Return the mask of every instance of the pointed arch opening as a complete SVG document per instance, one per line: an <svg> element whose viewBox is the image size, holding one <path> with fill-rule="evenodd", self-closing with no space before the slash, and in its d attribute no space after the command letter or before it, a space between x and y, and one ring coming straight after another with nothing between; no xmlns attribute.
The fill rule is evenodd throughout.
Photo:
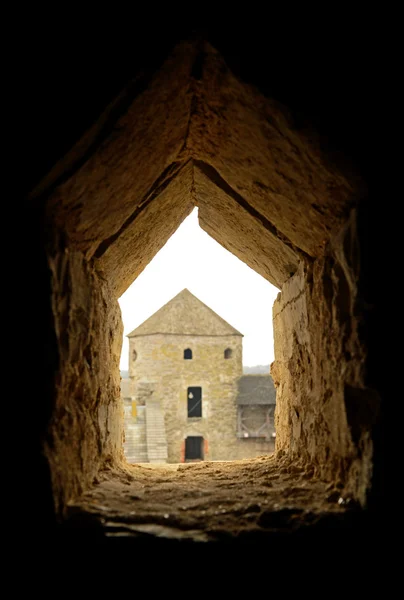
<svg viewBox="0 0 404 600"><path fill-rule="evenodd" d="M367 358L356 320L367 313L361 304L361 266L356 258L360 241L356 220L360 200L367 197L360 178L322 151L322 144L291 121L286 112L231 74L215 50L207 46L196 94L192 72L195 51L188 45L164 67L163 78L156 77L151 88L136 92L130 112L114 104L114 115L125 116L109 137L103 125L114 120L103 118L102 143L97 146L94 130L55 170L32 199L48 195L46 210L48 230L52 232L47 241L49 279L46 298L53 298L50 334L57 344L59 362L54 368L58 376L51 380L52 427L46 458L52 477L53 492L59 514L78 490L89 488L108 457L112 465L120 462L122 433L120 423L122 411L116 391L119 387L118 357L121 326L117 300L197 203L203 229L282 291L273 317L279 324L277 341L280 355L271 373L283 400L278 417L277 451L286 459L302 458L307 469L352 491L354 499L364 504L370 483L373 420L377 421L376 401L361 378ZM203 85L203 79L213 73L215 85ZM72 438L83 452L72 451ZM306 434L314 422L322 424ZM340 486L329 497L338 497ZM351 332L348 347L345 331ZM345 481L335 479L343 472Z"/></svg>

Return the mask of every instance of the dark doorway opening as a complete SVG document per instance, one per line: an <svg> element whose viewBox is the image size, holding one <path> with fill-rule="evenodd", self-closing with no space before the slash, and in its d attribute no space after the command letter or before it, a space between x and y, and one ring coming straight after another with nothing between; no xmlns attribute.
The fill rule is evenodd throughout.
<svg viewBox="0 0 404 600"><path fill-rule="evenodd" d="M204 460L203 449L203 444L204 440L202 436L188 436L185 441L185 461Z"/></svg>
<svg viewBox="0 0 404 600"><path fill-rule="evenodd" d="M193 358L192 355L192 350L190 349L185 349L184 352L184 359L191 360Z"/></svg>
<svg viewBox="0 0 404 600"><path fill-rule="evenodd" d="M202 387L188 387L187 393L188 405L188 418L198 417L202 417Z"/></svg>

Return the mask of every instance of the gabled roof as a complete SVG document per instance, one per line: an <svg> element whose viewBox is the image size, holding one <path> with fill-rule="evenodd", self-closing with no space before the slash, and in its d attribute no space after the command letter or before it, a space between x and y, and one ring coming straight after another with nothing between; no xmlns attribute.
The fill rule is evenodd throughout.
<svg viewBox="0 0 404 600"><path fill-rule="evenodd" d="M128 338L139 336L158 334L187 335L220 336L226 336L230 335L239 336L243 335L185 288L184 289L128 335Z"/></svg>
<svg viewBox="0 0 404 600"><path fill-rule="evenodd" d="M271 375L259 375L253 374L240 377L238 381L238 386L237 405L253 405L262 404L271 405L276 404L276 391Z"/></svg>

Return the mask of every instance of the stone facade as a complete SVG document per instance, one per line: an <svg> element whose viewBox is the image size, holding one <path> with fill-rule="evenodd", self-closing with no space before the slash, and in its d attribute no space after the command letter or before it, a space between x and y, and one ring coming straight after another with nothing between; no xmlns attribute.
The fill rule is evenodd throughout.
<svg viewBox="0 0 404 600"><path fill-rule="evenodd" d="M238 434L239 408L237 401L239 389L237 384L242 376L242 334L228 324L187 290L183 291L129 335L129 373L131 384L132 418L137 419L137 414L146 410L146 424L159 409L164 416L164 428L153 441L161 446L166 442L168 462L174 463L192 460L228 460L255 456L273 451L273 440L264 439L247 440ZM127 444L125 449L128 460L138 462ZM149 437L154 433L149 431L147 437L149 460L153 445ZM127 420L126 425L128 436L132 435L129 431L130 424ZM262 417L261 424L265 422L265 416L258 415L258 419Z"/></svg>

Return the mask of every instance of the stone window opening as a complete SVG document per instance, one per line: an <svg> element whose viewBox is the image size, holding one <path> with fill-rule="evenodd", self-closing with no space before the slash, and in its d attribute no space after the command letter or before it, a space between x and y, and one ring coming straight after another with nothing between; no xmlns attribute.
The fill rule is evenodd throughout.
<svg viewBox="0 0 404 600"><path fill-rule="evenodd" d="M133 350L132 353L132 360L134 363L137 359L137 354L136 350Z"/></svg>
<svg viewBox="0 0 404 600"><path fill-rule="evenodd" d="M188 189L186 181L195 181L195 193L189 204L198 203L205 226L240 257L266 277L278 283L281 295L275 319L289 326L288 310L302 317L294 322L308 328L307 345L302 344L301 332L278 328L277 336L288 340L289 360L275 362L273 374L284 401L279 405L277 447L280 464L302 457L308 479L314 473L331 482L327 492L334 511L344 504L343 486L353 494L353 501L365 505L368 491L376 503L381 487L381 432L372 438L376 426L380 427L378 408L378 378L374 390L368 390L361 380L343 380L344 373L363 373L369 361L377 357L377 344L369 345L370 358L360 352L368 348L362 338L348 340L351 346L355 343L354 353L347 349L341 330L356 333L354 317L367 315L355 290L366 291L373 298L365 267L352 262L357 248L367 268L367 237L359 226L368 215L367 205L356 200L366 197L366 190L330 156L317 177L317 161L301 161L304 152L278 158L287 173L305 173L308 195L294 193L295 181L290 177L277 179L279 165L259 146L260 136L251 134L251 129L238 127L236 131L246 130L251 138L251 160L259 172L256 183L249 180L249 170L239 171L240 156L234 157L234 169L230 160L225 178L221 177L222 155L186 162L166 185L158 187L165 202L174 181ZM125 187L135 198L137 178L125 166L126 157L133 164L133 158L121 128L118 149L111 148L111 166L104 190L97 180L97 163L105 164L105 153L99 157L95 144L90 159L68 170L65 162L61 165L67 174L67 183L54 188L48 184L40 192L49 195L47 210L48 229L60 227L60 251L50 252L54 240L49 236L49 259L52 263L54 280L50 281L45 271L42 275L45 301L50 298L48 286L52 286L52 301L66 307L65 313L55 314L49 320L49 338L60 344L61 358L71 339L84 346L89 338L86 324L74 330L70 324L64 336L57 340L56 335L69 314L75 298L64 301L61 274L68 273L83 298L106 298L105 304L97 306L97 318L108 324L108 329L96 328L91 350L94 357L106 349L109 353L93 368L99 384L88 388L86 376L79 376L80 396L71 394L70 373L75 373L75 358L68 355L70 362L50 363L64 386L50 387L47 383L56 381L53 373L43 372L43 379L49 394L49 410L53 416L50 440L46 455L50 472L54 472L52 498L48 481L42 487L41 505L55 499L55 510L59 515L78 490L90 486L96 472L108 456L119 462L119 429L109 425L122 416L114 391L119 375L116 365L111 376L108 366L116 364L116 353L110 342L119 323L114 306L128 281L138 275L135 268L123 276L121 266L128 255L128 238L140 272L160 242L180 223L189 205L176 202L180 195L173 188L172 212L154 209L159 198L150 201L136 219L129 219L121 194L108 195L120 182L123 172L128 179ZM271 202L263 202L263 190L268 189L269 171L272 175L271 188L283 196L281 209L271 210ZM281 119L285 126L284 142L294 139L304 150L306 142L297 129L288 134L287 121L280 110L271 117L274 123ZM148 215L162 215L152 236L149 228L142 229L143 219L148 223ZM233 126L229 116L229 136L217 135L219 147L244 120L242 112ZM108 284L87 268L88 256L100 266ZM89 186L83 203L79 204L71 190L78 189L84 182ZM27 271L36 273L40 263L36 252L27 253L30 262ZM375 323L364 320L364 338L375 336L378 315ZM98 240L96 248L89 247L82 233L87 222L91 240ZM112 203L113 197L123 205L120 214L121 229L117 232L115 219L119 206ZM264 527L269 527L268 509L263 506L259 518ZM79 456L69 451L72 439L85 449ZM245 199L236 189L254 189L254 194ZM150 128L150 140L157 140L158 122L155 130ZM302 379L289 395L297 372ZM313 422L313 414L321 425L307 433ZM60 406L75 417L65 420ZM87 440L82 433L87 423L90 431ZM164 147L156 149L155 156L163 157ZM322 335L332 324L333 336ZM372 480L367 482L373 467L378 469ZM307 145L307 156L313 156L313 146ZM318 198L317 204L309 204L309 196ZM343 216L352 207L349 220L343 221ZM151 189L152 180L144 182L144 189ZM309 314L320 316L318 326ZM93 215L100 210L95 229ZM376 229L371 213L371 234ZM31 233L33 223L27 221L27 231ZM376 446L373 451L367 449L373 440ZM69 244L70 254L65 253L64 243ZM100 423L96 430L90 430L92 423ZM35 237L26 235L27 246ZM325 168L329 183L324 187ZM177 80L166 76L161 82ZM119 147L125 148L125 153L118 155ZM135 124L143 121L137 113ZM100 206L91 206L93 197ZM173 111L173 120L181 121ZM244 93L254 93L247 86ZM246 112L245 123L251 122ZM322 161L320 147L318 165Z"/></svg>
<svg viewBox="0 0 404 600"><path fill-rule="evenodd" d="M224 357L225 359L229 359L232 358L233 352L231 348L226 348L224 352Z"/></svg>
<svg viewBox="0 0 404 600"><path fill-rule="evenodd" d="M193 354L191 349L188 348L184 350L184 360L191 360L193 358Z"/></svg>
<svg viewBox="0 0 404 600"><path fill-rule="evenodd" d="M195 418L202 417L202 387L188 387L187 394L187 402L188 418Z"/></svg>

